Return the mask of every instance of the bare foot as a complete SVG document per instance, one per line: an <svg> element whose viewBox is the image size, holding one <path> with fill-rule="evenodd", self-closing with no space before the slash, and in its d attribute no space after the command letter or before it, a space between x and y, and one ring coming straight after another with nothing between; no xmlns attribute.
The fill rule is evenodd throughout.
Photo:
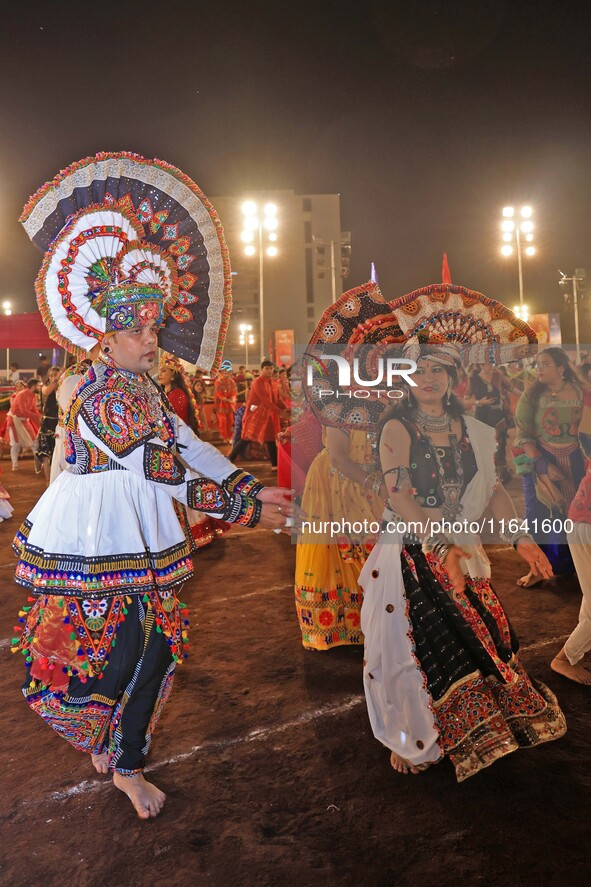
<svg viewBox="0 0 591 887"><path fill-rule="evenodd" d="M535 574L530 571L529 573L517 580L516 584L520 587L525 588L529 588L534 587L542 582L543 578Z"/></svg>
<svg viewBox="0 0 591 887"><path fill-rule="evenodd" d="M107 774L109 771L108 763L109 765L109 755L107 751L105 751L98 754L92 754L91 757L92 763L96 770L100 774Z"/></svg>
<svg viewBox="0 0 591 887"><path fill-rule="evenodd" d="M552 660L550 666L554 671L575 682L586 685L591 685L591 674L581 662L571 666L562 649L559 654Z"/></svg>
<svg viewBox="0 0 591 887"><path fill-rule="evenodd" d="M115 771L113 776L114 785L128 796L140 819L146 819L158 816L164 805L166 795L154 785L146 781L142 773L138 773L131 776L123 776Z"/></svg>
<svg viewBox="0 0 591 887"><path fill-rule="evenodd" d="M420 772L418 768L394 752L391 752L390 761L392 768L398 772L406 774L410 771L414 776Z"/></svg>

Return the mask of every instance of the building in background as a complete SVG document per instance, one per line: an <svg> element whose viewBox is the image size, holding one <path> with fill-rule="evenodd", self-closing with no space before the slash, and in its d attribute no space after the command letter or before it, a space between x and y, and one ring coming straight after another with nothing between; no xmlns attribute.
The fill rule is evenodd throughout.
<svg viewBox="0 0 591 887"><path fill-rule="evenodd" d="M286 345L292 338L295 349L306 344L324 310L343 293L343 279L348 275L350 256L350 233L341 231L339 195L298 195L292 189L249 193L239 197L212 197L212 202L221 219L229 249L233 276L233 308L224 356L237 364L246 363L244 345L240 345L240 324L251 324L254 343L249 347L248 360L250 366L258 366L261 355L288 363ZM246 243L242 238L245 220L243 207L247 200L257 204L259 226L252 228L252 239ZM259 245L263 245L263 332L261 341L260 318L260 264ZM270 204L275 208L276 227L270 232L265 227L265 207ZM267 255L268 248L276 251L276 255ZM244 253L247 245L253 255ZM269 233L276 235L269 241Z"/></svg>

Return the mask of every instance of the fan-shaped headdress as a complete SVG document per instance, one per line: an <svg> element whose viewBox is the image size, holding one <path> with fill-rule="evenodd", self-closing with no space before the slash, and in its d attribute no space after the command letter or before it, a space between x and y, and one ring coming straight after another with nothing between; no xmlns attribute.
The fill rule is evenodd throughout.
<svg viewBox="0 0 591 887"><path fill-rule="evenodd" d="M159 160L149 160L130 152L100 153L73 164L37 191L27 204L20 219L30 239L46 254L35 285L41 314L52 338L71 352L83 357L105 333L131 329L152 319L165 323L159 335L160 346L180 357L214 372L219 367L231 309L231 275L228 254L220 222L213 208L194 182L173 166Z"/></svg>
<svg viewBox="0 0 591 887"><path fill-rule="evenodd" d="M537 342L535 332L504 305L477 292L449 283L437 284L420 289L389 303L385 301L376 284L370 282L346 293L324 312L304 356L303 389L313 411L323 425L374 429L384 408L393 404L384 388L387 381L367 384L370 380L380 380L385 358L413 360L426 357L448 366L473 363L503 364L527 357ZM336 357L343 358L350 368L348 386L339 385L339 366ZM360 379L366 382L365 387L355 383Z"/></svg>
<svg viewBox="0 0 591 887"><path fill-rule="evenodd" d="M365 428L375 428L383 409L391 403L381 399L372 388L366 388L364 398L355 396L355 371L360 378L375 379L379 358L400 348L405 340L396 317L383 297L376 282L370 281L362 286L347 291L324 312L303 357L303 389L312 411L323 425ZM339 360L343 360L350 369L350 385L344 387L339 384Z"/></svg>
<svg viewBox="0 0 591 887"><path fill-rule="evenodd" d="M463 364L476 363L502 364L528 357L532 345L537 345L537 338L533 329L501 303L478 292L448 283L442 283L425 287L414 291L389 303L390 309L395 313L401 330L407 342L405 353L410 357L419 355L425 346L446 344L455 346Z"/></svg>

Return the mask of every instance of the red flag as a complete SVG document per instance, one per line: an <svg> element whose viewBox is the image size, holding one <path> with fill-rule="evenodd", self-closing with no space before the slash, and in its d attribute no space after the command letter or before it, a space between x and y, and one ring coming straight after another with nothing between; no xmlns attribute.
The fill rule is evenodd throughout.
<svg viewBox="0 0 591 887"><path fill-rule="evenodd" d="M442 271L442 284L451 284L452 282L448 261L446 252L443 254Z"/></svg>

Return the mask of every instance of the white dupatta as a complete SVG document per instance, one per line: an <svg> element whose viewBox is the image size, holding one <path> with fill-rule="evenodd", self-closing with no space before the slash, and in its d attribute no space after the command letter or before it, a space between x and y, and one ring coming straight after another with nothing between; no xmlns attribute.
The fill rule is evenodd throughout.
<svg viewBox="0 0 591 887"><path fill-rule="evenodd" d="M438 732L430 705L430 698L423 681L423 675L415 658L411 627L409 623L400 562L401 545L386 537L381 539L373 550L360 575L359 583L365 591L360 623L365 636L364 669L364 685L370 721L375 736L384 745L408 761L416 765L437 760L443 755L438 742ZM462 508L458 521L468 523L480 520L493 494L497 481L494 460L497 444L494 429L471 417L463 417L476 460L477 472L468 485L461 499ZM490 563L477 534L451 533L452 540L470 551L470 556L462 561L463 570L473 577L490 578ZM387 508L385 518L390 520L393 514Z"/></svg>

